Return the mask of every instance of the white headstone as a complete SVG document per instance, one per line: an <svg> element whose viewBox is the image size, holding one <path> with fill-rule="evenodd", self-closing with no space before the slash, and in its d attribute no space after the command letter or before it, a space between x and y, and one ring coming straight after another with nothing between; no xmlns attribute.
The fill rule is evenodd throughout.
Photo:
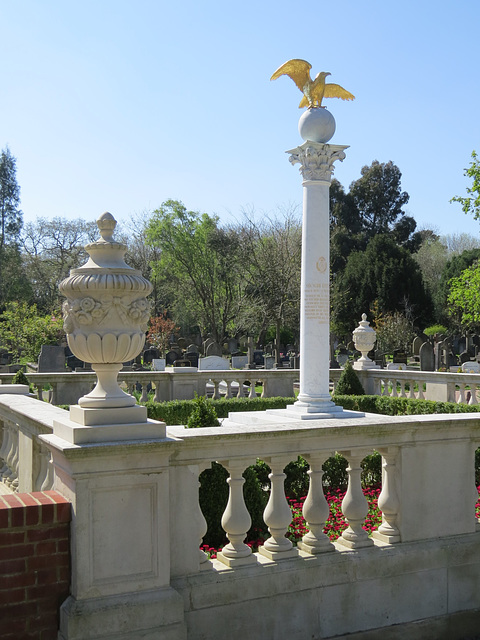
<svg viewBox="0 0 480 640"><path fill-rule="evenodd" d="M479 373L480 371L480 365L478 362L472 361L470 362L466 362L462 364L462 371L465 373Z"/></svg>
<svg viewBox="0 0 480 640"><path fill-rule="evenodd" d="M230 364L229 360L218 356L210 356L199 359L199 370L226 370L230 369Z"/></svg>

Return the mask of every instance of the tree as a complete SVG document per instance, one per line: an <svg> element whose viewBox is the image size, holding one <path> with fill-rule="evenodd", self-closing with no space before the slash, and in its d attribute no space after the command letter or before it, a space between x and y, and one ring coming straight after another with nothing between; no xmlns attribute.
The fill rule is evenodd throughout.
<svg viewBox="0 0 480 640"><path fill-rule="evenodd" d="M480 262L478 259L470 266L463 270L459 276L452 278L449 282L448 304L449 313L452 319L456 322L464 329L470 329L480 327Z"/></svg>
<svg viewBox="0 0 480 640"><path fill-rule="evenodd" d="M459 278L463 271L472 266L476 261L480 259L480 248L463 251L460 255L455 255L447 262L441 275L438 292L439 300L439 305L440 311L438 315L437 320L442 323L447 323L453 317L448 309L451 284L452 279Z"/></svg>
<svg viewBox="0 0 480 640"><path fill-rule="evenodd" d="M425 288L419 267L408 251L399 245L388 235L378 235L371 239L365 251L355 251L348 258L345 269L333 280L331 301L332 307L332 328L340 335L353 330L361 315L368 312L376 300L379 313L384 314L397 311L404 311L407 306L418 323L423 324L430 320L432 312L431 300Z"/></svg>
<svg viewBox="0 0 480 640"><path fill-rule="evenodd" d="M0 346L7 348L14 358L14 362L36 362L43 344L57 344L64 336L61 314L54 316L50 314L44 315L39 314L35 304L31 305L14 301L7 303L5 310L0 316Z"/></svg>
<svg viewBox="0 0 480 640"><path fill-rule="evenodd" d="M472 179L472 186L466 189L469 196L467 197L456 196L451 199L450 202L459 202L462 206L463 213L472 214L475 220L480 219L480 163L476 151L471 152L472 161L469 167L464 170L464 175Z"/></svg>
<svg viewBox="0 0 480 640"><path fill-rule="evenodd" d="M58 289L59 283L68 276L70 269L80 267L88 257L84 249L85 245L96 240L98 236L98 228L95 222L87 222L81 219L72 220L56 217L52 219L39 218L33 223L26 224L21 237L21 244L23 252L23 262L31 283L33 300L40 310L44 312L51 312L60 307L60 295Z"/></svg>
<svg viewBox="0 0 480 640"><path fill-rule="evenodd" d="M272 325L275 327L276 340L279 345L282 326L289 325L294 329L294 333L298 335L300 295L301 251L301 239L302 233L300 221L294 210L290 209L271 217L265 216L258 222L252 214L244 212L244 222L235 228L240 238L242 257L243 275L246 287L246 298L244 309L248 315L248 324L255 324L258 334L257 344L261 343L266 330Z"/></svg>
<svg viewBox="0 0 480 640"><path fill-rule="evenodd" d="M0 154L0 253L6 245L16 242L19 236L22 226L22 213L19 208L20 200L20 188L16 179L16 160L7 146Z"/></svg>
<svg viewBox="0 0 480 640"><path fill-rule="evenodd" d="M215 340L221 344L232 329L241 308L243 297L241 274L238 265L238 236L232 231L218 226L218 218L190 211L179 201L167 200L154 212L146 228L146 242L159 250L159 257L153 264L153 271L173 311L173 319L184 329L188 322L198 324L203 332L210 332Z"/></svg>
<svg viewBox="0 0 480 640"><path fill-rule="evenodd" d="M150 319L149 330L147 336L147 340L150 345L158 349L164 356L167 351L170 344L170 339L172 335L178 334L178 328L175 324L175 322L168 317L166 310L163 313Z"/></svg>
<svg viewBox="0 0 480 640"><path fill-rule="evenodd" d="M348 194L337 180L332 180L330 196L331 269L333 275L343 270L351 252L364 250L371 239L377 235L389 233L396 242L412 253L419 248L422 240L421 236L416 230L416 222L412 217L405 215L403 208L409 199L409 194L401 190L401 172L393 162L380 163L376 160L369 166L364 166L361 170L361 178L351 183Z"/></svg>
<svg viewBox="0 0 480 640"><path fill-rule="evenodd" d="M19 208L20 202L20 189L16 177L16 160L7 146L0 154L0 305L2 306L9 300L17 298L23 299L28 298L28 289L25 285L25 278L21 268L18 247L18 240L22 225L22 213Z"/></svg>

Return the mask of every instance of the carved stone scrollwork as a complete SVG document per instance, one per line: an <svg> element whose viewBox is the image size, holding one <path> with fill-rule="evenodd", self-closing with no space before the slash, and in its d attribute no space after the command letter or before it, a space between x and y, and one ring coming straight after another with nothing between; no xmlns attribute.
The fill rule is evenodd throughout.
<svg viewBox="0 0 480 640"><path fill-rule="evenodd" d="M343 161L346 156L344 151L348 146L333 145L318 143L307 141L303 145L286 152L290 154L289 160L293 164L300 163L300 172L305 180L326 181L330 182L334 171L334 162L337 160Z"/></svg>

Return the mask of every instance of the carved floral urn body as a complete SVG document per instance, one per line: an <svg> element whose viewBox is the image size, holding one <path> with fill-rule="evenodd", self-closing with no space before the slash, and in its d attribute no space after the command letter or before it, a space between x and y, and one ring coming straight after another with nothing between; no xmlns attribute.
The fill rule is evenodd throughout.
<svg viewBox="0 0 480 640"><path fill-rule="evenodd" d="M146 298L153 286L136 270L128 266L124 260L127 245L113 240L113 234L116 224L114 217L108 212L101 215L97 222L101 238L85 247L90 259L80 268L70 270L70 274L59 286L60 292L67 298L63 305L64 325L69 347L75 356L91 365L97 376L97 384L93 391L78 400L79 407L96 409L132 407L136 404L135 398L121 390L117 382L117 376L124 363L135 358L143 348L150 312L150 305Z"/></svg>
<svg viewBox="0 0 480 640"><path fill-rule="evenodd" d="M376 333L367 320L366 314L364 313L358 327L353 332L353 339L355 347L362 355L354 364L354 368L359 370L366 369L379 368L368 356L368 353L374 348L376 340Z"/></svg>

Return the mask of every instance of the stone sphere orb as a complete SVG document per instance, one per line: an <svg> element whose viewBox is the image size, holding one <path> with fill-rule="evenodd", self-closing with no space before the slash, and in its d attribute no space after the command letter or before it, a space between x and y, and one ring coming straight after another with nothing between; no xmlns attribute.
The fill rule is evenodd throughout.
<svg viewBox="0 0 480 640"><path fill-rule="evenodd" d="M300 118L298 126L299 132L304 141L308 140L320 143L326 143L333 137L336 127L335 120L332 114L326 108L318 107L316 108L310 108L305 111Z"/></svg>

